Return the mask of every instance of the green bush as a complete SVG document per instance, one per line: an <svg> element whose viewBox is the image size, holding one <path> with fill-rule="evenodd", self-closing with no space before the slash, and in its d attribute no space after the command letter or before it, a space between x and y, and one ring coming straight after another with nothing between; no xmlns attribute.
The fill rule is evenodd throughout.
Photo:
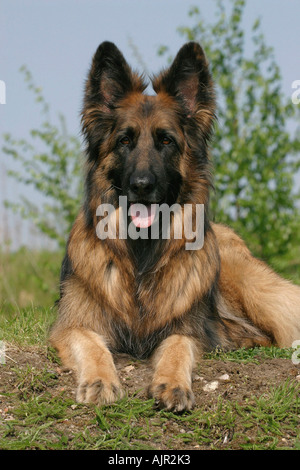
<svg viewBox="0 0 300 470"><path fill-rule="evenodd" d="M56 240L60 247L65 246L67 235L76 217L82 198L82 158L79 139L68 134L64 117L60 114L58 125L51 123L49 110L49 106L43 97L41 89L35 86L30 71L24 66L20 69L24 74L28 87L34 94L37 102L41 107L41 113L44 119L40 128L31 130L29 139L16 140L9 134L4 134L5 144L2 151L22 165L21 171L11 170L7 173L20 183L34 188L38 195L38 204L23 195L20 202L6 201L6 206L11 208L24 218L32 220L39 229L50 238Z"/></svg>
<svg viewBox="0 0 300 470"><path fill-rule="evenodd" d="M271 261L279 255L285 255L294 245L299 244L299 234L300 215L297 206L300 195L295 193L295 173L300 169L300 131L299 124L294 136L288 129L289 122L299 123L300 107L293 104L290 97L285 97L282 92L282 83L280 71L275 59L274 50L266 45L259 20L255 21L250 32L250 52L246 52L246 33L243 26L243 16L246 4L245 0L232 0L230 11L226 2L216 1L216 18L214 24L207 24L197 7L192 8L189 13L196 24L192 27L182 27L178 30L186 40L198 41L205 50L216 86L218 120L211 149L215 170L215 193L212 199L212 214L216 221L225 223L236 229L245 240L255 254ZM165 54L169 49L163 45L158 53Z"/></svg>

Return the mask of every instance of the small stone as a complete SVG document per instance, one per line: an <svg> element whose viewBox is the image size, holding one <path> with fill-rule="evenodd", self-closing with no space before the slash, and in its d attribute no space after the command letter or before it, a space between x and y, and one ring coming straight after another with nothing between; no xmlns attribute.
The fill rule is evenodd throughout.
<svg viewBox="0 0 300 470"><path fill-rule="evenodd" d="M229 381L230 379L229 375L226 373L217 378L220 380L223 381Z"/></svg>
<svg viewBox="0 0 300 470"><path fill-rule="evenodd" d="M136 368L132 365L128 365L130 366L126 366L123 370L124 372L128 373L135 369Z"/></svg>
<svg viewBox="0 0 300 470"><path fill-rule="evenodd" d="M219 382L217 381L213 381L209 383L204 386L203 389L206 392L210 392L214 391L218 388L219 384Z"/></svg>
<svg viewBox="0 0 300 470"><path fill-rule="evenodd" d="M196 375L192 378L196 381L204 381L204 377L197 375Z"/></svg>

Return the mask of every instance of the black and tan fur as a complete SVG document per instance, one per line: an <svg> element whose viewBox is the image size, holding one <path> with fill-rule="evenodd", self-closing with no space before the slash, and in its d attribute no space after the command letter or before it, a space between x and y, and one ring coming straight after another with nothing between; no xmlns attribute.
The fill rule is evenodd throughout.
<svg viewBox="0 0 300 470"><path fill-rule="evenodd" d="M77 399L82 402L109 403L121 396L122 392L112 355L121 351L142 359L152 358L153 379L148 392L164 407L178 411L192 408L194 401L191 385L192 368L201 353L219 347L232 348L274 344L283 347L290 347L293 341L300 338L300 288L282 279L263 263L252 256L242 240L230 228L210 223L208 214L211 179L208 146L215 114L215 100L212 80L204 53L197 43L188 43L181 48L170 68L153 79L154 96L144 95L145 85L142 78L132 72L119 50L112 43L106 42L100 45L94 57L86 85L82 121L87 147L86 182L85 201L71 231L61 273L61 293L58 318L51 331L50 340L57 349L65 365L75 370L78 382ZM132 202L205 205L204 247L191 252L185 249L185 239L131 240L115 239L99 240L96 234L96 207L102 203L111 203L119 213L118 198L125 194ZM137 194L132 182L141 181L145 175L152 178L151 188Z"/></svg>

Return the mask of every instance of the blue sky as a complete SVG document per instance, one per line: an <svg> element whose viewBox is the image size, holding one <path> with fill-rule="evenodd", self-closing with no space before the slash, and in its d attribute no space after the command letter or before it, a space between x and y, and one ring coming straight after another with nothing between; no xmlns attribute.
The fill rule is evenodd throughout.
<svg viewBox="0 0 300 470"><path fill-rule="evenodd" d="M80 136L79 119L84 81L92 56L98 45L105 40L113 41L121 49L128 61L134 68L141 69L130 45L130 41L136 45L143 60L151 72L156 72L165 65L165 60L157 56L157 48L163 44L170 46L170 52L174 55L185 40L176 31L178 27L192 25L193 21L188 15L189 8L194 5L199 7L205 19L212 20L214 16L215 2L211 0L13 0L1 0L0 9L0 79L6 83L6 104L0 104L0 148L2 144L1 136L6 131L18 138L27 137L30 129L38 127L41 122L38 107L26 86L23 75L18 71L24 63L32 73L35 83L42 88L46 101L50 104L53 117L59 112L65 115L69 132ZM280 67L283 79L283 90L289 97L292 93L291 85L294 80L300 80L300 57L299 53L300 37L300 0L248 0L244 20L245 29L250 28L256 17L261 17L263 30L267 44L274 47L276 60ZM24 190L11 180L5 180L5 197L14 198ZM1 173L8 165L1 152L0 169ZM4 198L3 175L0 180L0 198ZM226 5L230 5L229 0L225 0Z"/></svg>

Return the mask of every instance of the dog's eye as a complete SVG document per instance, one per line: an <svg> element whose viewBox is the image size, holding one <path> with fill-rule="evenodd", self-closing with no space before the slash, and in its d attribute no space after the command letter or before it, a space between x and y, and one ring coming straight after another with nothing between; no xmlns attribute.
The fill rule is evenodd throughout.
<svg viewBox="0 0 300 470"><path fill-rule="evenodd" d="M162 146L163 145L168 145L172 143L172 141L169 137L165 136L161 139Z"/></svg>
<svg viewBox="0 0 300 470"><path fill-rule="evenodd" d="M125 136L120 139L120 143L125 146L130 145L131 141L129 137L127 136Z"/></svg>

